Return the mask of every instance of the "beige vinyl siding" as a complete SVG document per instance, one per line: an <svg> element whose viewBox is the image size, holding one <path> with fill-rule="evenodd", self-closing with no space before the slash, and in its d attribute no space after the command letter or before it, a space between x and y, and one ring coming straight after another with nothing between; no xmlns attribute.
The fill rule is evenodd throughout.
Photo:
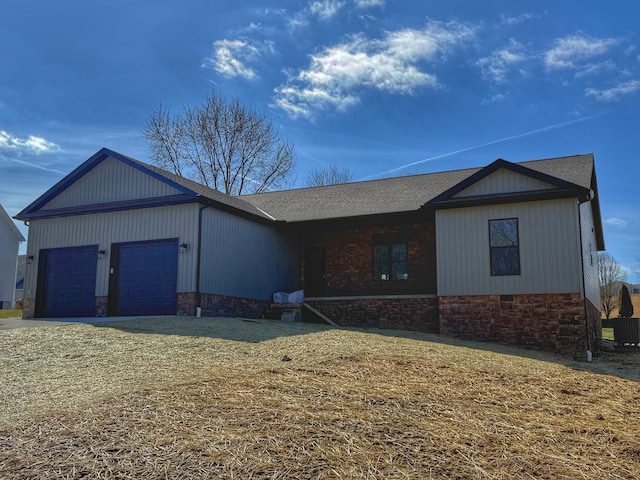
<svg viewBox="0 0 640 480"><path fill-rule="evenodd" d="M107 251L106 258L97 260L96 296L106 296L108 292L109 269L111 257L111 243L174 238L178 238L180 243L187 243L189 247L186 252L178 256L177 292L195 292L197 249L198 204L184 205L152 208L38 220L30 221L27 255L34 255L34 263L28 266L25 281L25 298L34 298L36 289L39 251L44 249L98 244L98 249Z"/></svg>
<svg viewBox="0 0 640 480"><path fill-rule="evenodd" d="M458 295L476 295L534 293L557 293L582 292L580 244L577 201L573 199L564 199L491 206L441 210L436 212L436 236L438 296ZM491 276L488 224L490 219L518 218L521 274L512 276Z"/></svg>
<svg viewBox="0 0 640 480"><path fill-rule="evenodd" d="M595 307L600 308L600 288L598 270L598 263L596 242L592 209L591 202L586 202L580 205L580 215L583 253L584 277L585 296Z"/></svg>
<svg viewBox="0 0 640 480"><path fill-rule="evenodd" d="M44 210L114 202L174 195L182 192L175 188L147 174L120 161L111 158L107 158L46 204L42 209Z"/></svg>
<svg viewBox="0 0 640 480"><path fill-rule="evenodd" d="M298 255L297 242L275 231L272 227L253 222L212 208L207 208L203 210L202 237L201 292L266 300L272 298L272 294L277 291L292 291L299 288Z"/></svg>
<svg viewBox="0 0 640 480"><path fill-rule="evenodd" d="M503 193L520 192L551 189L556 187L552 185L534 178L517 173L507 169L501 168L455 195L454 198Z"/></svg>

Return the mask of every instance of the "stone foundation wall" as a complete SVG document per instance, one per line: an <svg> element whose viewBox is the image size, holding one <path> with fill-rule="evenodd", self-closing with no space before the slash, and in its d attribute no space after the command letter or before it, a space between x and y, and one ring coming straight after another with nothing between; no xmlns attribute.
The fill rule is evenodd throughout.
<svg viewBox="0 0 640 480"><path fill-rule="evenodd" d="M177 292L177 308L176 315L181 316L195 316L197 304L196 303L196 296L195 292Z"/></svg>
<svg viewBox="0 0 640 480"><path fill-rule="evenodd" d="M242 317L247 318L261 318L270 305L269 301L258 300L210 294L202 294L201 297L202 316ZM177 295L177 302L176 315L181 316L196 316L196 296L195 292L179 292ZM108 296L97 296L95 299L95 317L103 317L107 316L107 312ZM33 318L35 314L35 299L24 299L22 314L23 318Z"/></svg>
<svg viewBox="0 0 640 480"><path fill-rule="evenodd" d="M508 344L529 346L568 355L583 356L587 349L587 338L584 301L579 294L541 294L531 295L524 294L508 296L493 295L485 296L454 296L440 297L440 333L471 339ZM597 309L591 305L588 316L590 324L590 336L594 346L597 338L601 336L600 324L593 318Z"/></svg>
<svg viewBox="0 0 640 480"><path fill-rule="evenodd" d="M23 301L22 318L34 318L35 314L35 299L28 298L24 298Z"/></svg>
<svg viewBox="0 0 640 480"><path fill-rule="evenodd" d="M212 294L201 294L200 306L202 310L200 315L210 317L230 317L253 318L261 318L269 307L271 302L268 301ZM193 291L188 293L178 293L177 302L177 315L190 316L196 315L196 295Z"/></svg>
<svg viewBox="0 0 640 480"><path fill-rule="evenodd" d="M438 323L438 298L434 296L403 296L395 297L390 296L386 297L336 298L304 299L307 303L336 323L342 326L351 326L369 328L400 329L435 333L439 332ZM309 313L303 310L303 317Z"/></svg>
<svg viewBox="0 0 640 480"><path fill-rule="evenodd" d="M108 297L106 296L98 296L96 297L95 298L95 316L98 317L106 317L107 315L107 311Z"/></svg>

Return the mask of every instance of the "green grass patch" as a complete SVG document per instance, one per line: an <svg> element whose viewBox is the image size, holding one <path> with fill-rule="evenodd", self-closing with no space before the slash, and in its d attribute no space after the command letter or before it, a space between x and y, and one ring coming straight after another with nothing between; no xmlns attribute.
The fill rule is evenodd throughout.
<svg viewBox="0 0 640 480"><path fill-rule="evenodd" d="M10 310L0 310L0 318L21 318L22 316L22 310L14 309Z"/></svg>

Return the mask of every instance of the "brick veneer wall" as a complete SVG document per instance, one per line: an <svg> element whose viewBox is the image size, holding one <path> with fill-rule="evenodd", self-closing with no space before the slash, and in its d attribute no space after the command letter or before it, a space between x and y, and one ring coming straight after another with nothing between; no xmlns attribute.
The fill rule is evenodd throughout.
<svg viewBox="0 0 640 480"><path fill-rule="evenodd" d="M97 317L105 317L107 314L107 297L97 296L95 299L95 306L94 315ZM23 301L22 318L35 318L35 299L31 299L25 298Z"/></svg>
<svg viewBox="0 0 640 480"><path fill-rule="evenodd" d="M24 298L23 301L22 318L34 318L35 314L35 299L28 298Z"/></svg>
<svg viewBox="0 0 640 480"><path fill-rule="evenodd" d="M196 303L196 296L195 292L177 292L177 308L176 315L181 316L195 316L197 304Z"/></svg>
<svg viewBox="0 0 640 480"><path fill-rule="evenodd" d="M406 294L436 294L435 227L434 221L425 219L425 223L379 227L346 229L317 232L308 232L304 234L304 247L320 246L326 248L326 277L327 287L322 296ZM408 280L377 281L373 279L372 268L372 242L374 235L391 234L407 235ZM305 269L303 258L301 276L304 283Z"/></svg>
<svg viewBox="0 0 640 480"><path fill-rule="evenodd" d="M231 317L254 318L261 318L270 305L269 301L244 298L212 294L201 294L200 306L202 310L200 315L210 317ZM188 316L194 316L196 313L196 294L192 292L177 293L177 315Z"/></svg>
<svg viewBox="0 0 640 480"><path fill-rule="evenodd" d="M95 317L103 317L107 316L108 298L107 296L95 296Z"/></svg>
<svg viewBox="0 0 640 480"><path fill-rule="evenodd" d="M249 318L261 318L264 313L270 305L270 302L266 301L210 294L201 294L202 316L229 316ZM179 292L177 295L177 308L176 315L181 316L194 316L196 313L196 296L194 292ZM97 296L95 299L95 317L105 317L107 313L108 296ZM35 299L24 299L22 314L23 318L33 318L35 313Z"/></svg>
<svg viewBox="0 0 640 480"><path fill-rule="evenodd" d="M583 356L587 349L586 340L585 303L579 294L523 294L512 296L512 301L501 301L501 295L477 296L452 296L440 297L440 332L461 337L517 345L526 345L563 354ZM601 337L600 325L594 317L597 310L588 301L588 315L592 350L596 345L596 337Z"/></svg>
<svg viewBox="0 0 640 480"><path fill-rule="evenodd" d="M401 297L396 298L388 297L368 297L357 299L341 299L337 298L327 299L304 299L307 303L336 323L342 326L353 326L367 328L401 329L437 333L438 329L438 296L427 296ZM308 313L303 310L303 320Z"/></svg>

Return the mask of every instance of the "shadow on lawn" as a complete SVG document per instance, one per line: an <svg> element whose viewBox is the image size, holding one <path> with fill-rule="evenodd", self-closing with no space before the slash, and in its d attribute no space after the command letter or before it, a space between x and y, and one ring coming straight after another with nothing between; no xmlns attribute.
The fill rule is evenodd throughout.
<svg viewBox="0 0 640 480"><path fill-rule="evenodd" d="M375 330L371 329L366 331L381 335L427 341L448 345L456 346L531 359L559 364L576 370L591 372L597 374L610 375L640 383L640 347L614 347L613 341L604 340L601 349L594 357L592 362L580 361L558 354L523 346L507 345L488 342L467 340L439 334L432 334L409 331L379 329Z"/></svg>
<svg viewBox="0 0 640 480"><path fill-rule="evenodd" d="M577 370L616 376L624 379L640 382L640 347L613 348L613 342L605 341L600 353L590 362L574 360L570 358L549 352L523 347L460 339L439 334L434 334L411 331L384 329L365 329L354 327L334 327L317 323L297 322L290 323L276 320L205 317L188 317L168 316L99 323L93 325L99 328L114 328L128 333L184 336L193 337L206 337L241 342L259 343L282 337L307 335L337 329L391 337L430 342L532 359L559 364Z"/></svg>
<svg viewBox="0 0 640 480"><path fill-rule="evenodd" d="M281 337L303 335L325 331L335 327L317 324L298 322L286 322L274 320L233 318L168 316L162 317L145 318L94 324L95 327L106 328L114 328L129 333L185 336L192 337L205 337L242 342L257 343L275 339Z"/></svg>

